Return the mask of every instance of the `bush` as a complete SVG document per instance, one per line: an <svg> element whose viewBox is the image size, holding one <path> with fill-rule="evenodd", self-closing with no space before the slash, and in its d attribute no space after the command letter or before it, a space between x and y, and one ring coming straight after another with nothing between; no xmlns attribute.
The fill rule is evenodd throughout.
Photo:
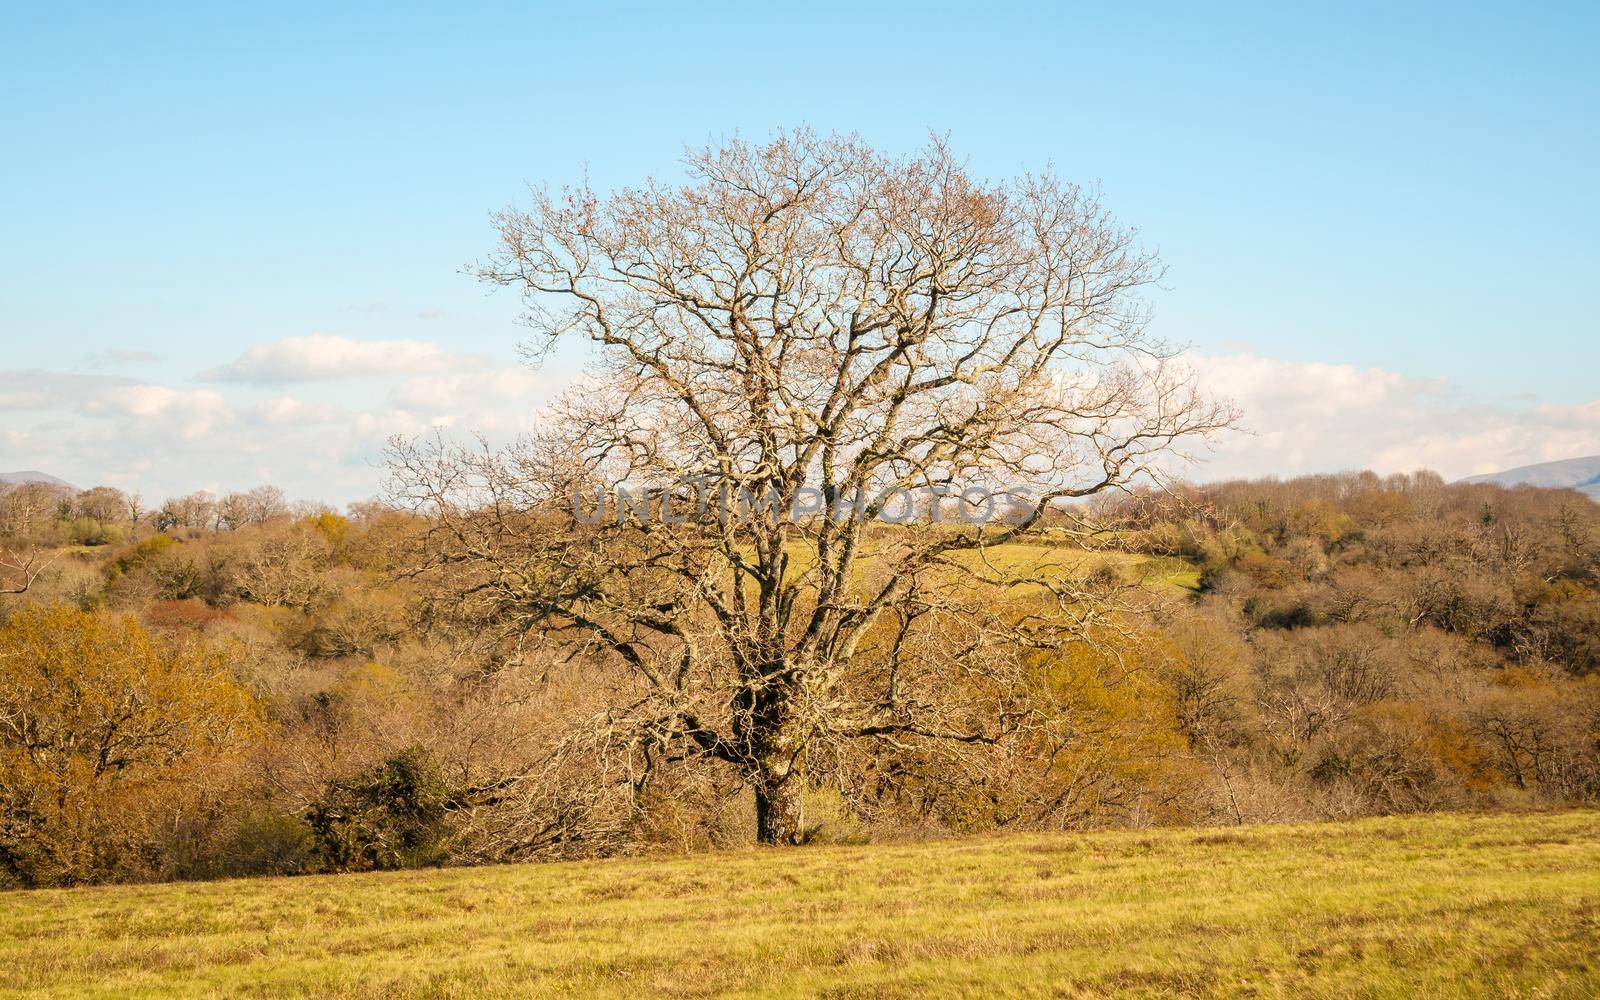
<svg viewBox="0 0 1600 1000"><path fill-rule="evenodd" d="M259 713L252 697L232 679L219 656L195 645L162 643L131 617L81 611L63 606L21 607L0 626L0 871L26 885L66 884L147 874L159 866L150 856L156 827L188 805L205 770L239 756L259 727Z"/></svg>
<svg viewBox="0 0 1600 1000"><path fill-rule="evenodd" d="M305 819L262 807L244 813L221 853L221 867L217 874L229 876L282 876L303 874L317 870L319 858L317 834Z"/></svg>
<svg viewBox="0 0 1600 1000"><path fill-rule="evenodd" d="M426 750L413 746L352 780L331 782L322 798L307 811L306 818L330 867L343 872L408 868L441 863L447 855L447 814L451 793L436 762Z"/></svg>
<svg viewBox="0 0 1600 1000"><path fill-rule="evenodd" d="M393 641L401 635L405 625L403 601L390 592L378 590L361 590L351 586L347 592L316 614L301 644L305 652L313 656L332 657L358 655L371 657L379 646Z"/></svg>
<svg viewBox="0 0 1600 1000"><path fill-rule="evenodd" d="M122 527L113 523L107 523L87 517L77 517L68 522L65 526L66 541L70 544L94 547L110 544L119 540L123 535Z"/></svg>
<svg viewBox="0 0 1600 1000"><path fill-rule="evenodd" d="M143 566L160 554L181 544L178 540L164 534L157 534L140 541L118 556L111 564L111 569L114 575L130 572Z"/></svg>

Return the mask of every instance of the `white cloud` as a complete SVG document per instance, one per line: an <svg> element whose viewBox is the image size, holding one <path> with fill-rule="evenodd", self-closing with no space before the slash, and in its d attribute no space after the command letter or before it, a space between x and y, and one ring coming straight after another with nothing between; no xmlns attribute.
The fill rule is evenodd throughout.
<svg viewBox="0 0 1600 1000"><path fill-rule="evenodd" d="M49 392L39 390L13 389L0 390L0 410L29 410L45 408L55 399Z"/></svg>
<svg viewBox="0 0 1600 1000"><path fill-rule="evenodd" d="M412 340L361 341L334 335L316 333L308 336L284 338L273 342L253 345L231 363L204 372L199 376L203 381L275 384L366 376L437 372L475 368L483 364L481 359L449 353L432 342Z"/></svg>
<svg viewBox="0 0 1600 1000"><path fill-rule="evenodd" d="M1192 472L1196 478L1213 479L1240 476L1290 475L1367 468L1382 473L1431 468L1450 478L1600 452L1600 400L1580 405L1525 405L1476 399L1442 379L1416 378L1382 369L1336 364L1293 362L1244 353L1225 356L1189 356L1204 391L1233 401L1242 409L1242 426L1251 433L1226 435L1206 463Z"/></svg>
<svg viewBox="0 0 1600 1000"><path fill-rule="evenodd" d="M408 410L459 411L483 408L484 404L527 402L543 395L550 387L550 380L537 371L521 366L500 368L480 373L436 375L410 378L394 387L389 394L390 404Z"/></svg>
<svg viewBox="0 0 1600 1000"><path fill-rule="evenodd" d="M85 402L80 409L86 414L120 418L143 429L170 432L191 440L205 436L233 418L232 408L221 394L212 390L177 390L158 385L140 384L109 389L99 398Z"/></svg>
<svg viewBox="0 0 1600 1000"><path fill-rule="evenodd" d="M425 358L441 359L421 373L405 371L371 381L260 394L254 387L221 382L213 386L171 386L118 377L42 371L0 371L0 410L9 410L0 426L0 468L39 468L88 485L105 483L156 498L202 489L226 491L273 481L297 497L342 502L375 494L384 475L377 464L387 438L445 428L454 434L483 433L500 442L532 427L538 410L561 381L516 364L490 367L423 345L427 350L397 351L391 362L406 368ZM245 352L241 359L286 367L282 341ZM334 352L299 370L331 371L330 357L355 357Z"/></svg>
<svg viewBox="0 0 1600 1000"><path fill-rule="evenodd" d="M39 371L0 372L0 468L37 468L83 485L107 483L157 498L202 488L225 491L273 481L297 497L341 502L374 494L383 478L377 462L387 437L445 428L454 435L481 432L498 442L534 427L541 409L564 383L554 374L510 364L469 370L406 371L366 383L267 394L232 384L196 387L167 386L107 376ZM1238 403L1248 433L1226 435L1203 464L1183 471L1196 479L1298 474L1365 468L1386 472L1433 468L1452 478L1542 461L1600 453L1600 401L1558 406L1512 399L1480 400L1445 381L1347 365L1288 361L1247 353L1187 357L1203 390ZM266 357L258 348L241 358Z"/></svg>
<svg viewBox="0 0 1600 1000"><path fill-rule="evenodd" d="M334 423L349 420L349 414L345 408L335 403L324 401L309 401L286 396L266 400L254 409L254 415L268 424L302 426Z"/></svg>

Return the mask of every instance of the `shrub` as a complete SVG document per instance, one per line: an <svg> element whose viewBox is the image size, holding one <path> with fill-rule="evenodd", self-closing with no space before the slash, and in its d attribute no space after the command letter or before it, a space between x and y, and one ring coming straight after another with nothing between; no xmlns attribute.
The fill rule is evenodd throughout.
<svg viewBox="0 0 1600 1000"><path fill-rule="evenodd" d="M132 618L52 606L20 608L0 626L0 870L24 885L65 884L142 874L152 869L149 844L162 816L183 809L204 769L237 756L258 729L259 714L253 699L230 675L219 656L200 647L160 642Z"/></svg>
<svg viewBox="0 0 1600 1000"><path fill-rule="evenodd" d="M65 524L66 539L70 544L94 547L112 543L122 538L122 530L120 526L85 517L76 517Z"/></svg>
<svg viewBox="0 0 1600 1000"><path fill-rule="evenodd" d="M306 653L315 656L334 657L355 655L372 656L376 648L399 637L404 629L404 605L402 600L391 592L350 587L345 594L317 613L301 643Z"/></svg>
<svg viewBox="0 0 1600 1000"><path fill-rule="evenodd" d="M114 574L126 573L143 566L158 555L181 544L178 540L164 534L157 534L143 540L132 546L116 558L110 566Z"/></svg>
<svg viewBox="0 0 1600 1000"><path fill-rule="evenodd" d="M303 874L318 868L318 842L316 833L305 819L259 806L242 815L220 855L219 874L229 876L282 876Z"/></svg>
<svg viewBox="0 0 1600 1000"><path fill-rule="evenodd" d="M447 819L450 790L431 754L418 746L401 752L352 780L330 782L323 796L307 811L306 818L330 867L343 871L357 871L408 868L440 863L446 856L448 834Z"/></svg>
<svg viewBox="0 0 1600 1000"><path fill-rule="evenodd" d="M143 612L144 621L155 627L171 631L187 631L201 632L220 623L235 620L234 614L228 610L215 608L197 599L160 601L151 604Z"/></svg>

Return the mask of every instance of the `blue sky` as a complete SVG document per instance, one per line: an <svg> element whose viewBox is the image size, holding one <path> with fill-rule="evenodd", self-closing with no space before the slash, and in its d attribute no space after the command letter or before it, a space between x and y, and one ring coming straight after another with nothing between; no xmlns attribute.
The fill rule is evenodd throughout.
<svg viewBox="0 0 1600 1000"><path fill-rule="evenodd" d="M268 477L303 495L348 501L377 486L370 461L385 433L444 423L510 432L564 371L515 372L516 300L481 289L459 270L490 247L487 213L516 199L524 181L562 183L587 172L600 188L671 173L682 146L736 130L754 138L793 124L856 131L888 150L912 149L937 129L990 177L1052 164L1068 178L1101 182L1108 205L1162 252L1170 274L1154 301L1158 332L1193 346L1200 375L1240 402L1257 436L1226 447L1208 475L1433 464L1452 475L1600 450L1600 331L1597 316L1600 5L1233 6L1161 5L942 6L916 5L705 6L487 5L217 8L11 5L0 17L0 346L0 470L38 467L81 483L108 481L149 494L244 487ZM259 362L304 348L353 358L373 340L408 363L218 379L252 350Z"/></svg>

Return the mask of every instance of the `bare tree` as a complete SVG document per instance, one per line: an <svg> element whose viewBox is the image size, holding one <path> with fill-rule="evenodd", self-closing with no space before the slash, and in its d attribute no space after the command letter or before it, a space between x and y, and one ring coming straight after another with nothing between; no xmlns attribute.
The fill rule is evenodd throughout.
<svg viewBox="0 0 1600 1000"><path fill-rule="evenodd" d="M1026 717L1029 653L1088 633L1102 611L1064 571L1037 579L1027 601L991 549L1039 533L1055 502L1115 490L1147 474L1174 445L1228 426L1233 413L1203 400L1148 329L1140 291L1159 276L1158 262L1084 190L1044 173L994 185L973 177L940 140L908 159L885 156L852 137L820 137L802 129L757 146L738 140L686 154L683 185L650 184L601 198L587 189L534 193L531 208L497 215L500 248L478 271L485 281L523 291L534 356L567 336L588 341L594 361L590 382L555 407L543 432L506 451L395 442L393 499L433 518L427 562L455 592L460 607L513 649L545 641L628 669L601 726L637 750L646 780L652 760L691 753L734 767L755 793L759 840L795 844L804 837L803 788L835 755L862 745L973 747L995 740ZM969 486L1005 494L1006 517L939 520L927 505L914 526L881 523L928 494L970 506ZM577 517L572 493L602 502L620 485L650 502ZM1091 534L1093 526L1069 511L1059 530Z"/></svg>
<svg viewBox="0 0 1600 1000"><path fill-rule="evenodd" d="M15 550L0 544L0 596L25 594L34 583L60 557L62 549L47 553L30 546Z"/></svg>
<svg viewBox="0 0 1600 1000"><path fill-rule="evenodd" d="M113 487L105 486L97 486L78 493L73 499L74 512L77 516L90 519L102 525L118 523L124 519L128 508L128 498L123 492Z"/></svg>
<svg viewBox="0 0 1600 1000"><path fill-rule="evenodd" d="M263 485L250 490L245 496L248 522L254 524L263 524L290 515L290 506L282 489L272 485Z"/></svg>
<svg viewBox="0 0 1600 1000"><path fill-rule="evenodd" d="M251 522L249 497L244 493L235 491L221 497L216 503L214 510L214 530L236 530Z"/></svg>
<svg viewBox="0 0 1600 1000"><path fill-rule="evenodd" d="M62 516L63 507L70 511L71 494L59 486L40 482L26 482L9 489L0 490L0 537L29 538L49 532L53 521Z"/></svg>
<svg viewBox="0 0 1600 1000"><path fill-rule="evenodd" d="M154 524L159 531L169 531L176 528L207 529L213 527L216 515L217 501L209 492L199 491L182 497L168 498L152 516Z"/></svg>

